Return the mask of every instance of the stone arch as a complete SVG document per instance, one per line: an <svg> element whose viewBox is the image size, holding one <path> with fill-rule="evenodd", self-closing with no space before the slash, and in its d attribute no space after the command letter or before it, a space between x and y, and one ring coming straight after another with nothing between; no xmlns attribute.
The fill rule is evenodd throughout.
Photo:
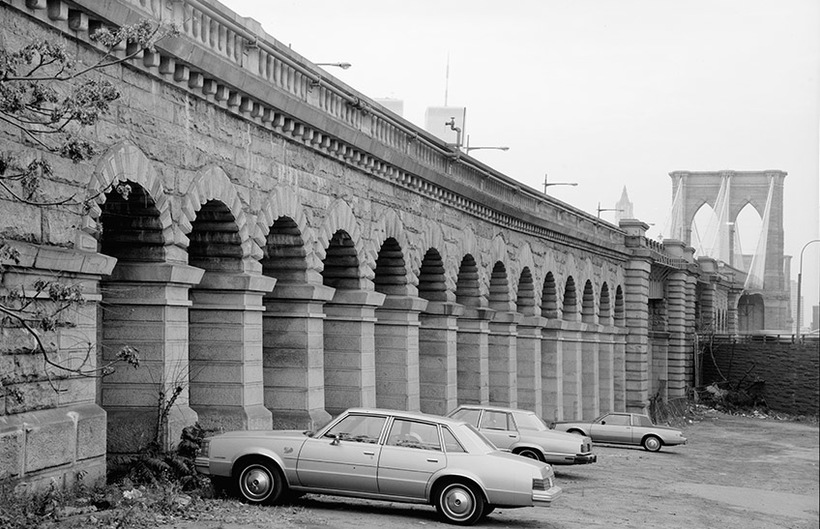
<svg viewBox="0 0 820 529"><path fill-rule="evenodd" d="M511 298L511 291L509 285L509 281L506 267L501 260L495 262L491 273L489 295L489 307L498 311L512 311L516 309Z"/></svg>
<svg viewBox="0 0 820 529"><path fill-rule="evenodd" d="M519 277L516 302L516 311L526 316L532 316L536 315L536 304L534 283L531 271L529 267L525 266L522 270Z"/></svg>
<svg viewBox="0 0 820 529"><path fill-rule="evenodd" d="M554 275L551 271L546 274L543 285L541 299L541 312L543 316L549 319L558 319L558 291Z"/></svg>
<svg viewBox="0 0 820 529"><path fill-rule="evenodd" d="M616 288L613 314L614 320L614 324L619 327L624 327L626 322L625 317L625 301L622 287L619 284Z"/></svg>
<svg viewBox="0 0 820 529"><path fill-rule="evenodd" d="M463 256L458 273L456 291L456 301L463 305L471 307L487 307L487 299L481 295L479 272L479 268L475 259L472 254L468 253Z"/></svg>
<svg viewBox="0 0 820 529"><path fill-rule="evenodd" d="M288 244L291 255L295 252L303 254L306 278L307 282L321 284L320 276L322 267L321 260L317 254L317 243L314 231L310 227L307 220L307 216L298 195L291 189L280 187L271 191L259 212L251 236L254 242L261 248L265 248L270 244L269 237L274 226L279 222L279 228L287 231L291 240L294 236L294 232L298 232L301 247L301 251L295 250L293 241ZM267 249L264 254L267 258Z"/></svg>
<svg viewBox="0 0 820 529"><path fill-rule="evenodd" d="M317 232L317 255L322 261L326 261L326 253L334 237L339 231L343 232L349 237L357 260L358 274L359 278L367 281L359 287L365 290L371 290L373 274L375 267L375 256L371 256L364 248L364 240L357 220L350 206L343 199L338 199L328 207L327 214L322 225Z"/></svg>
<svg viewBox="0 0 820 529"><path fill-rule="evenodd" d="M182 214L179 222L182 233L187 236L191 234L194 222L198 214L203 207L216 208L213 204L220 203L224 206L225 212L231 216L236 226L241 250L240 260L244 271L261 271L261 266L258 261L262 258L263 254L262 250L250 236L250 231L253 227L248 225L248 219L244 211L240 196L224 170L217 166L209 166L198 173L194 178L185 194L185 200L181 209ZM191 242L186 240L184 244L187 248Z"/></svg>
<svg viewBox="0 0 820 529"><path fill-rule="evenodd" d="M578 311L576 287L575 281L571 275L568 275L565 284L562 306L562 319L569 321L577 321Z"/></svg>
<svg viewBox="0 0 820 529"><path fill-rule="evenodd" d="M410 294L409 290L408 273L403 248L396 238L392 237L387 237L382 244L377 256L376 265L374 272L374 286L376 291L389 295L395 295L402 296Z"/></svg>
<svg viewBox="0 0 820 529"><path fill-rule="evenodd" d="M594 289L591 281L588 279L585 283L582 298L582 307L581 311L582 321L586 323L595 323L596 318L595 309L595 300Z"/></svg>
<svg viewBox="0 0 820 529"><path fill-rule="evenodd" d="M451 301L454 295L447 287L444 263L440 252L435 248L429 248L425 254L420 267L419 276L418 292L420 297L429 301L439 301L444 302Z"/></svg>
<svg viewBox="0 0 820 529"><path fill-rule="evenodd" d="M157 227L161 234L164 245L172 245L175 240L171 203L151 162L142 151L130 142L124 141L111 147L99 160L86 189L87 202L89 207L77 236L76 247L88 250L97 250L98 246L97 238L101 231L99 223L103 205L107 199L107 194L119 183L134 183L139 185L147 196L152 201L157 212Z"/></svg>
<svg viewBox="0 0 820 529"><path fill-rule="evenodd" d="M374 273L374 280L378 280L379 258L390 258L393 262L390 273L391 277L401 274L403 277L401 283L408 286L404 288L415 291L417 283L417 278L412 272L410 252L411 244L408 238L404 223L394 209L386 208L383 213L373 225L372 230L374 242L379 243L380 247L377 250ZM395 259L401 259L402 271L397 269ZM383 255L386 250L391 256ZM397 248L401 255L396 254ZM411 295L416 292L407 292Z"/></svg>
<svg viewBox="0 0 820 529"><path fill-rule="evenodd" d="M612 314L610 296L609 288L607 282L603 282L601 287L599 301L599 309L598 313L599 323L603 325L612 325Z"/></svg>

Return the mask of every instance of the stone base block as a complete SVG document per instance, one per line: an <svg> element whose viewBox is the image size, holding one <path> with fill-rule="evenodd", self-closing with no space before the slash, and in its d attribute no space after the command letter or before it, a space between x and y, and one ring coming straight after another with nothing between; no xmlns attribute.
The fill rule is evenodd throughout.
<svg viewBox="0 0 820 529"><path fill-rule="evenodd" d="M107 441L108 454L132 454L140 451L155 439L158 417L156 408L138 408L108 408ZM182 429L198 422L197 414L190 408L186 406L174 406L169 414L166 430L167 448L171 448L179 443Z"/></svg>
<svg viewBox="0 0 820 529"><path fill-rule="evenodd" d="M200 426L204 429L210 431L253 430L269 430L272 426L272 412L260 404L246 407L228 406L200 406L196 408Z"/></svg>

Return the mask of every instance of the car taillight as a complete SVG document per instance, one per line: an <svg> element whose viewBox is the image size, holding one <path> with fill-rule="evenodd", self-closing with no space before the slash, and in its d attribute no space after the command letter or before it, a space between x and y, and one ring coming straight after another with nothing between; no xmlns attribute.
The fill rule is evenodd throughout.
<svg viewBox="0 0 820 529"><path fill-rule="evenodd" d="M549 478L544 479L534 478L532 481L532 490L548 490L549 486Z"/></svg>
<svg viewBox="0 0 820 529"><path fill-rule="evenodd" d="M209 457L210 441L211 440L206 439L202 441L199 451L199 455L206 458Z"/></svg>

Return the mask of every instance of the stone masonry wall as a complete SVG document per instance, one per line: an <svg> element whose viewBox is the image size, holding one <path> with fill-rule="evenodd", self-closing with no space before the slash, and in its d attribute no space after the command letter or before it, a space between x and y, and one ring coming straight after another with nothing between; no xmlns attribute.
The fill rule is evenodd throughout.
<svg viewBox="0 0 820 529"><path fill-rule="evenodd" d="M704 386L727 378L733 388L739 381L741 389L749 388L755 381L762 381L761 395L770 409L795 414L818 415L820 408L820 341L808 340L801 344L780 341L775 337L759 337L749 338L728 338L716 340L711 349L714 359L706 346L703 361Z"/></svg>

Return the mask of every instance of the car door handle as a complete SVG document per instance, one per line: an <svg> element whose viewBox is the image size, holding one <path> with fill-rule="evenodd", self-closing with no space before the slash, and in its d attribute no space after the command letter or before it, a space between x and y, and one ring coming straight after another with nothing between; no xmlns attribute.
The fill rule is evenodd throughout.
<svg viewBox="0 0 820 529"><path fill-rule="evenodd" d="M427 458L427 462L434 463L438 463L439 461L438 459L432 458Z"/></svg>
<svg viewBox="0 0 820 529"><path fill-rule="evenodd" d="M517 435L515 434L508 434L508 437L513 438L517 438Z"/></svg>
<svg viewBox="0 0 820 529"><path fill-rule="evenodd" d="M375 452L373 451L363 451L364 455L374 456L375 454Z"/></svg>

